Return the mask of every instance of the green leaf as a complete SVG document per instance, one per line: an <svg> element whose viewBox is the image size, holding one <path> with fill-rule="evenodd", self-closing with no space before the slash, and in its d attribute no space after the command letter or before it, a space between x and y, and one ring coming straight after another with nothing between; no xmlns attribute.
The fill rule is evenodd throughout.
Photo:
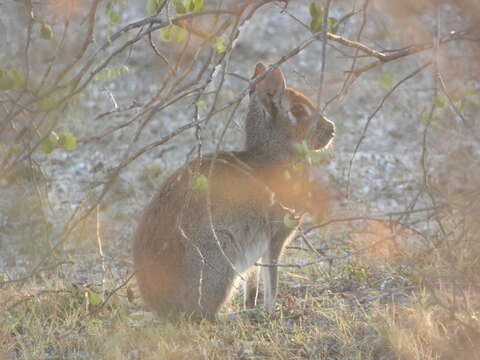
<svg viewBox="0 0 480 360"><path fill-rule="evenodd" d="M9 73L11 80L12 78L13 85L13 89L17 89L21 88L24 82L24 75L16 70L11 70Z"/></svg>
<svg viewBox="0 0 480 360"><path fill-rule="evenodd" d="M437 120L439 118L434 114L430 115L430 110L428 109L424 109L421 114L420 119L421 122L426 125Z"/></svg>
<svg viewBox="0 0 480 360"><path fill-rule="evenodd" d="M146 4L147 12L150 15L154 15L157 11L160 5L160 0L147 0L147 6Z"/></svg>
<svg viewBox="0 0 480 360"><path fill-rule="evenodd" d="M322 30L323 26L323 19L321 18L312 18L310 25L310 30L314 33L320 32Z"/></svg>
<svg viewBox="0 0 480 360"><path fill-rule="evenodd" d="M310 29L313 33L321 31L323 26L323 19L324 11L322 7L320 7L315 3L311 3L309 7L309 12L311 17L310 28Z"/></svg>
<svg viewBox="0 0 480 360"><path fill-rule="evenodd" d="M194 12L199 12L203 10L204 6L204 0L191 0L191 7L193 4L193 9L190 10Z"/></svg>
<svg viewBox="0 0 480 360"><path fill-rule="evenodd" d="M52 27L48 24L47 23L43 23L41 27L41 37L46 40L50 40L53 39L53 31Z"/></svg>
<svg viewBox="0 0 480 360"><path fill-rule="evenodd" d="M283 174L284 179L288 181L289 180L290 180L292 176L291 175L289 171L288 170L288 169L284 171Z"/></svg>
<svg viewBox="0 0 480 360"><path fill-rule="evenodd" d="M23 74L14 69L9 71L3 70L0 69L0 90L5 90L18 89L22 86L24 82L24 78Z"/></svg>
<svg viewBox="0 0 480 360"><path fill-rule="evenodd" d="M164 172L165 168L163 163L160 159L155 161L148 164L142 177L143 178L148 181L150 186L151 185L156 186L158 180L160 175Z"/></svg>
<svg viewBox="0 0 480 360"><path fill-rule="evenodd" d="M193 1L194 0L183 0L183 2L182 4L185 10L184 12L189 12L193 11L194 6Z"/></svg>
<svg viewBox="0 0 480 360"><path fill-rule="evenodd" d="M303 140L303 142L297 145L298 156L303 159L309 164L321 162L330 157L330 153L324 151L311 149L308 144L306 140ZM293 166L292 165L291 169L297 172L304 170L303 165L300 161Z"/></svg>
<svg viewBox="0 0 480 360"><path fill-rule="evenodd" d="M108 14L111 10L112 12L113 6L113 2L111 1L109 1L106 6L106 11Z"/></svg>
<svg viewBox="0 0 480 360"><path fill-rule="evenodd" d="M386 89L390 88L393 82L391 74L387 71L384 71L381 75L379 80L383 87L388 88Z"/></svg>
<svg viewBox="0 0 480 360"><path fill-rule="evenodd" d="M443 95L439 94L435 97L434 103L435 102L435 107L441 108L445 106L445 99Z"/></svg>
<svg viewBox="0 0 480 360"><path fill-rule="evenodd" d="M49 142L45 140L41 142L38 147L38 150L46 154L47 154L51 153L54 149L55 147Z"/></svg>
<svg viewBox="0 0 480 360"><path fill-rule="evenodd" d="M206 190L208 187L208 179L204 174L198 173L199 174L195 174L193 178L193 186L192 184L193 189L198 190Z"/></svg>
<svg viewBox="0 0 480 360"><path fill-rule="evenodd" d="M160 30L160 38L162 41L169 42L175 42L179 43L185 40L186 34L187 33L185 29L181 27L174 24L171 24L161 29Z"/></svg>
<svg viewBox="0 0 480 360"><path fill-rule="evenodd" d="M469 88L464 91L464 96L467 97L471 95L475 94L479 92L480 91L474 88Z"/></svg>
<svg viewBox="0 0 480 360"><path fill-rule="evenodd" d="M13 145L11 149L11 152L16 155L17 154L19 154L22 150L21 146L17 144L15 145Z"/></svg>
<svg viewBox="0 0 480 360"><path fill-rule="evenodd" d="M338 26L337 24L338 20L337 19L333 17L329 17L328 19L329 27L329 32L333 33L331 34L336 34L338 30Z"/></svg>
<svg viewBox="0 0 480 360"><path fill-rule="evenodd" d="M57 133L53 131L52 131L47 138L48 140L49 141L56 146L59 140L59 137Z"/></svg>
<svg viewBox="0 0 480 360"><path fill-rule="evenodd" d="M316 3L311 3L309 7L309 11L310 15L312 18L323 17L323 8L319 7L318 6Z"/></svg>
<svg viewBox="0 0 480 360"><path fill-rule="evenodd" d="M8 90L12 89L14 85L14 81L11 76L9 72L0 69L0 90Z"/></svg>
<svg viewBox="0 0 480 360"><path fill-rule="evenodd" d="M198 111L203 112L203 113L207 112L208 108L206 102L203 100L198 100L196 103L196 105L198 109Z"/></svg>
<svg viewBox="0 0 480 360"><path fill-rule="evenodd" d="M104 81L114 77L120 76L128 73L129 72L129 68L125 65L117 65L119 66L106 68L103 69L94 76L95 81Z"/></svg>
<svg viewBox="0 0 480 360"><path fill-rule="evenodd" d="M70 132L64 132L59 135L58 145L68 150L72 150L76 145L76 137Z"/></svg>
<svg viewBox="0 0 480 360"><path fill-rule="evenodd" d="M88 299L90 304L96 306L96 305L100 305L102 303L102 299L100 295L93 291L89 290L88 293Z"/></svg>
<svg viewBox="0 0 480 360"><path fill-rule="evenodd" d="M214 46L215 50L219 53L222 53L226 51L226 47L225 42L226 41L225 37L221 36L220 37L216 37L215 40Z"/></svg>
<svg viewBox="0 0 480 360"><path fill-rule="evenodd" d="M59 137L53 130L40 144L38 147L38 150L46 154L48 154L52 152L57 146L59 139Z"/></svg>
<svg viewBox="0 0 480 360"><path fill-rule="evenodd" d="M174 0L173 4L175 7L176 12L178 16L182 16L186 13L189 12L199 12L203 10L204 6L204 0Z"/></svg>
<svg viewBox="0 0 480 360"><path fill-rule="evenodd" d="M173 25L170 25L160 29L160 39L163 41L167 42L171 41L170 36L171 30L171 26Z"/></svg>
<svg viewBox="0 0 480 360"><path fill-rule="evenodd" d="M171 37L173 42L175 42L179 43L185 40L185 39L187 32L185 29L179 26L173 25L171 33Z"/></svg>
<svg viewBox="0 0 480 360"><path fill-rule="evenodd" d="M309 154L311 161L313 164L317 164L322 162L330 157L330 154L327 152L319 150L320 151L311 151Z"/></svg>
<svg viewBox="0 0 480 360"><path fill-rule="evenodd" d="M305 157L309 155L310 150L306 141L304 140L303 139L302 143L298 144L298 153L300 157Z"/></svg>
<svg viewBox="0 0 480 360"><path fill-rule="evenodd" d="M175 7L176 12L178 16L182 16L187 12L187 8L185 5L186 3L188 7L188 1L182 2L182 0L174 0L173 4Z"/></svg>
<svg viewBox="0 0 480 360"><path fill-rule="evenodd" d="M296 228L299 224L299 220L292 217L290 213L286 213L284 216L283 221L284 224L287 228L292 229Z"/></svg>
<svg viewBox="0 0 480 360"><path fill-rule="evenodd" d="M109 12L109 19L111 24L116 24L120 22L121 18L119 11L113 10Z"/></svg>
<svg viewBox="0 0 480 360"><path fill-rule="evenodd" d="M51 110L55 107L55 103L52 98L48 97L45 97L36 102L36 107L37 111L42 112L47 112Z"/></svg>

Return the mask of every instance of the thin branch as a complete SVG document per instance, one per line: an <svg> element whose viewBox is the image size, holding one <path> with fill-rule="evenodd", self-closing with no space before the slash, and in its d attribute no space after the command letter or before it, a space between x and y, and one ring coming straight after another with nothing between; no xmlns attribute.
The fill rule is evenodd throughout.
<svg viewBox="0 0 480 360"><path fill-rule="evenodd" d="M321 33L322 37L322 48L320 76L319 84L317 93L316 110L318 113L321 106L321 100L323 92L325 72L326 66L326 53L327 43L328 37L327 36L329 24L329 15L330 7L332 0L327 0L324 10L323 16L322 31Z"/></svg>
<svg viewBox="0 0 480 360"><path fill-rule="evenodd" d="M397 88L410 79L414 77L419 73L432 64L430 61L426 63L408 75L398 82L387 92L371 115L368 118L365 124L360 137L355 147L351 158L349 162L347 180L347 196L349 196L350 190L350 185L351 171L355 157L357 153L359 148L366 136L366 133L372 120L379 111L383 106L386 100L394 93Z"/></svg>

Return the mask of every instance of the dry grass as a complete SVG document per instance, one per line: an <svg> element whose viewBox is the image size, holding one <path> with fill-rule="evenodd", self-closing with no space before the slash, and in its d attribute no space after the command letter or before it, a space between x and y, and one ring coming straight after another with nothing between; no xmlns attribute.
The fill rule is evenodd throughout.
<svg viewBox="0 0 480 360"><path fill-rule="evenodd" d="M10 306L20 299L16 306L0 312L0 358L6 359L275 359L476 359L480 353L480 323L478 317L478 293L473 288L445 286L448 282L436 282L434 289L429 289L422 277L415 273L415 267L404 264L421 264L424 272L439 271L443 265L438 254L419 263L420 251L389 262L385 257L372 259L372 253L363 254L330 264L314 266L293 270L288 268L281 271L281 291L276 312L270 316L260 310L228 319L222 318L215 323L182 321L175 324L152 319L142 313L143 307L139 298L129 299L126 288L121 288L100 310L87 302L88 289L61 283L54 279L38 281L22 288L39 288L40 282L43 289L27 299L25 290L3 287L0 296ZM296 262L306 258L300 251L290 250L285 262ZM226 311L238 311L240 301L237 297ZM452 300L456 301L456 311L451 313Z"/></svg>

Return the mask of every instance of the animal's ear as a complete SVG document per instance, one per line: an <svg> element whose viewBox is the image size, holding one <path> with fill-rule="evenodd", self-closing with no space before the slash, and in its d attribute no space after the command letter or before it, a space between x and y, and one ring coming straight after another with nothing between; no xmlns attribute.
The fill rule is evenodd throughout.
<svg viewBox="0 0 480 360"><path fill-rule="evenodd" d="M271 72L257 84L255 89L265 92L271 95L284 91L286 87L285 79L282 72L278 67ZM254 77L255 77L267 69L263 63L257 63L255 70Z"/></svg>
<svg viewBox="0 0 480 360"><path fill-rule="evenodd" d="M256 64L255 71L252 77L253 78L260 74L261 72L265 71L266 68L264 64L260 62Z"/></svg>

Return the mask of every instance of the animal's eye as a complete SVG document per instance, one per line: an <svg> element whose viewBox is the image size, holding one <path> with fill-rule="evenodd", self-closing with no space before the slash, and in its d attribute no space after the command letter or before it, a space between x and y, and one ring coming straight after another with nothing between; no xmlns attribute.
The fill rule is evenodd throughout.
<svg viewBox="0 0 480 360"><path fill-rule="evenodd" d="M297 119L302 118L307 116L308 114L303 104L294 104L290 109L292 113Z"/></svg>

